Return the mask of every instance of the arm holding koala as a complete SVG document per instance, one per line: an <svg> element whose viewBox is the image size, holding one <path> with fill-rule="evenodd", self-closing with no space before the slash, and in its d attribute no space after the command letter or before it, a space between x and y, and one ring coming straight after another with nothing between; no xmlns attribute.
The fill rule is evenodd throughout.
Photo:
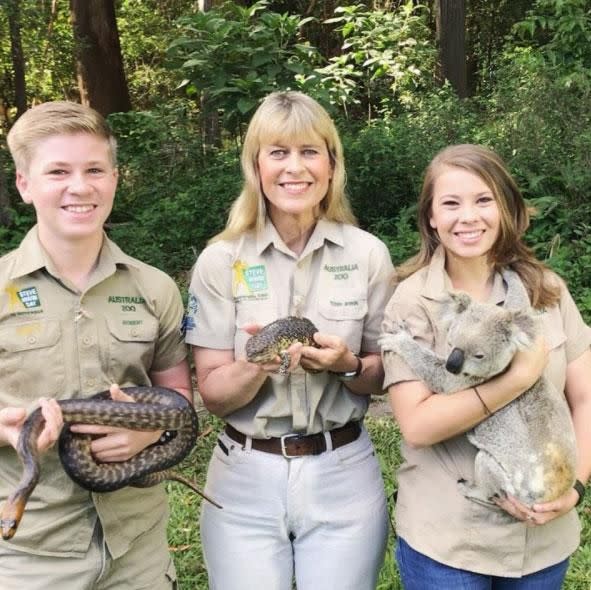
<svg viewBox="0 0 591 590"><path fill-rule="evenodd" d="M589 385L591 381L591 351L588 350L567 365L565 392L572 416L577 442L577 479L585 485L591 475L591 432L588 427L591 420L591 389ZM510 497L502 507L520 520L527 520L530 524L542 525L570 511L577 503L579 499L579 493L573 488L555 501L534 505L533 511Z"/></svg>
<svg viewBox="0 0 591 590"><path fill-rule="evenodd" d="M572 416L576 436L578 464L576 478L585 484L591 475L591 432L588 427L591 417L591 390L589 386L591 379L591 351L587 350L581 356L567 364L565 392ZM573 488L561 497L551 502L534 505L532 510L511 496L498 502L498 505L519 520L526 522L530 525L542 525L569 512L579 502L579 493Z"/></svg>
<svg viewBox="0 0 591 590"><path fill-rule="evenodd" d="M577 477L581 482L586 483L591 475L591 431L589 427L591 419L591 351L588 350L578 358L568 364L566 378L566 394L572 417L576 435L578 456Z"/></svg>
<svg viewBox="0 0 591 590"><path fill-rule="evenodd" d="M417 448L433 445L468 431L487 417L482 404L471 387L450 395L435 394L421 381L404 381L391 385L388 389L392 411L407 444ZM491 412L495 412L512 401L532 386L542 374L547 358L547 353L543 339L539 337L535 346L530 349L518 352L506 372L478 386L478 392Z"/></svg>

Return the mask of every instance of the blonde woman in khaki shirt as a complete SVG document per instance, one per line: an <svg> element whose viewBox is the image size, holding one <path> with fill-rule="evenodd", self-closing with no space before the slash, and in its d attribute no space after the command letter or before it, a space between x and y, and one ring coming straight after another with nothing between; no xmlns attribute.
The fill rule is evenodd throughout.
<svg viewBox="0 0 591 590"><path fill-rule="evenodd" d="M203 549L211 590L291 590L294 577L299 590L374 590L383 557L387 532L387 513L381 472L363 423L371 393L380 393L383 376L378 340L383 310L392 292L393 268L385 244L357 227L344 192L344 162L340 141L332 119L316 101L296 91L269 95L254 115L245 138L242 159L245 181L242 194L235 202L225 231L202 252L194 269L190 289L187 341L193 345L199 390L208 408L227 422L210 461L206 488L224 506L224 510L202 508L201 528ZM261 325L288 315L308 317L318 328L315 338L319 348L292 346L292 363L288 375L277 374L278 360L261 365L246 361L244 347L253 323Z"/></svg>
<svg viewBox="0 0 591 590"><path fill-rule="evenodd" d="M471 388L452 395L435 395L418 379L400 357L387 352L384 359L385 377L393 411L402 433L404 461L398 472L399 490L396 511L398 539L396 554L405 590L559 590L568 566L568 556L578 547L580 526L574 506L580 501L581 485L554 501L529 508L512 498L500 501L495 509L465 499L455 483L461 479L472 479L476 449L468 441L464 433L529 388L543 371L558 390L565 393L572 415L578 447L577 479L584 483L591 473L591 371L590 334L563 282L535 258L521 240L529 222L525 202L501 159L488 149L473 145L456 145L439 152L427 169L418 209L421 251L399 270L403 278L387 308L385 321L404 320L414 337L441 354L446 349L445 333L438 329L438 318L447 290L464 290L476 300L504 304L506 286L499 272L508 267L517 272L529 294L532 307L540 312L544 338L533 352L519 352L507 372L478 387L482 401Z"/></svg>

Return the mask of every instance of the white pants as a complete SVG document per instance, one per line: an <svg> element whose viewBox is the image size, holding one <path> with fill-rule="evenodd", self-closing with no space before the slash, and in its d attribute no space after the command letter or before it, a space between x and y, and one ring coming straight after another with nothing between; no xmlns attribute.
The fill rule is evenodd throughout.
<svg viewBox="0 0 591 590"><path fill-rule="evenodd" d="M244 448L223 433L219 436L228 453L216 444L207 477L206 492L223 505L222 511L206 502L202 503L201 534L204 556L209 576L210 590L291 590L294 574L298 590L374 590L384 556L388 531L388 519L384 489L380 468L367 433L364 428L356 441L321 455L287 459L282 456L251 450L248 439Z"/></svg>

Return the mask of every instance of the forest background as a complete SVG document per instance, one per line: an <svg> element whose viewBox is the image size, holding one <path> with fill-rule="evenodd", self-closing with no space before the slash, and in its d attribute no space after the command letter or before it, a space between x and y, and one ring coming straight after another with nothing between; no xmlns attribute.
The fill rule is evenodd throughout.
<svg viewBox="0 0 591 590"><path fill-rule="evenodd" d="M291 88L304 91L320 100L335 118L344 143L348 175L347 189L361 226L386 241L395 264L415 253L418 238L414 220L423 171L434 154L448 143L485 143L507 161L534 213L526 238L533 250L565 279L588 323L591 319L591 4L590 0L369 0L364 3L341 0L273 0L222 2L207 0L0 0L0 254L14 248L34 221L33 212L22 204L14 188L14 170L5 143L6 132L27 107L47 100L62 99L86 102L107 116L119 140L120 182L115 206L107 227L110 235L129 253L172 274L185 294L190 268L209 238L223 228L230 204L240 190L239 152L246 124L261 99L272 90ZM196 523L199 499L170 484L172 511L170 536L182 589L207 589ZM398 464L398 433L390 418L369 418L368 424L380 457L389 493L395 489L394 467ZM565 589L591 590L591 503L579 507L584 527L582 545L573 558ZM184 468L202 482L219 420L204 415L202 426L213 434L204 438ZM381 590L400 588L395 564L389 554L380 579Z"/></svg>

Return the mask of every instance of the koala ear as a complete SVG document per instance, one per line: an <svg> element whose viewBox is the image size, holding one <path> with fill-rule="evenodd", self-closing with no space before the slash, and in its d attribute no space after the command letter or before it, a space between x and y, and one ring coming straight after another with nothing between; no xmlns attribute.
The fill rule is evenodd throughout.
<svg viewBox="0 0 591 590"><path fill-rule="evenodd" d="M447 326L469 307L471 300L469 296L461 291L456 293L449 293L447 300L443 303L440 319L443 327Z"/></svg>
<svg viewBox="0 0 591 590"><path fill-rule="evenodd" d="M449 293L454 306L454 310L457 314L462 313L468 309L472 302L472 300L468 294L461 292L455 293Z"/></svg>
<svg viewBox="0 0 591 590"><path fill-rule="evenodd" d="M513 336L518 347L521 348L527 348L532 345L537 333L535 320L527 310L511 311L511 323L513 330Z"/></svg>

